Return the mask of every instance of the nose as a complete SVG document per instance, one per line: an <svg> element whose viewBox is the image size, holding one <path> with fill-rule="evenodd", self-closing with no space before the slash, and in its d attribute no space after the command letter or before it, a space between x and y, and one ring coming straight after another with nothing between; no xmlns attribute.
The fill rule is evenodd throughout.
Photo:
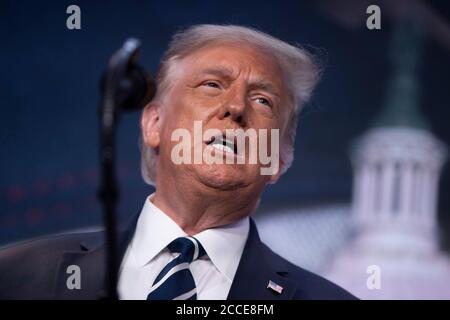
<svg viewBox="0 0 450 320"><path fill-rule="evenodd" d="M227 100L224 104L224 107L221 113L221 119L227 118L227 117L241 125L245 125L246 115L247 104L246 97L244 92L240 92L234 91L236 92L231 92Z"/></svg>

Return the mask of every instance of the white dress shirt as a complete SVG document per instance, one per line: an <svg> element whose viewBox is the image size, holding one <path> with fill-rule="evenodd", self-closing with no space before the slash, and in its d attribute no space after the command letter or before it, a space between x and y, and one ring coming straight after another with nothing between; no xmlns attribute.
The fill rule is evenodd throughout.
<svg viewBox="0 0 450 320"><path fill-rule="evenodd" d="M177 256L171 253L166 247L173 240L187 235L171 218L153 204L151 200L153 195L150 195L146 200L138 220L134 235L128 247L121 265L118 284L118 291L120 299L131 300L137 300L146 299L152 285L157 276L167 263ZM207 255L191 263L190 270L196 283L198 300L223 300L227 298L235 274L248 236L249 228L249 218L247 217L235 223L216 228L205 230L195 235L206 251Z"/></svg>

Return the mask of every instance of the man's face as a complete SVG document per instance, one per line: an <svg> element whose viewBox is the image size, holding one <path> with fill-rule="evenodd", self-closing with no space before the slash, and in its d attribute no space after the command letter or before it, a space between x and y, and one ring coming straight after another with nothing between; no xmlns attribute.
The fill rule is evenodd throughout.
<svg viewBox="0 0 450 320"><path fill-rule="evenodd" d="M242 188L250 189L256 192L261 191L268 182L277 178L278 174L270 176L261 174L261 162L251 164L246 160L244 164L213 163L189 164L174 164L171 157L172 151L178 141L171 141L172 132L177 129L187 129L194 138L194 121L201 121L203 132L211 128L219 130L224 133L226 129L253 129L257 132L261 129L267 129L268 137L266 146L270 155L270 129L280 129L280 135L287 115L287 92L280 69L274 62L271 57L252 47L244 44L228 44L226 45L212 45L198 50L186 57L177 65L172 85L161 109L159 157L158 164L158 178L163 179L166 174L174 175L176 181L181 183L184 181L192 185L197 183L220 190L232 190ZM192 143L191 153L193 158L195 148L201 148L202 155L212 142L201 137L198 144ZM249 157L249 144L247 140L244 156ZM212 155L221 154L220 150L210 150ZM227 155L232 157L237 155Z"/></svg>

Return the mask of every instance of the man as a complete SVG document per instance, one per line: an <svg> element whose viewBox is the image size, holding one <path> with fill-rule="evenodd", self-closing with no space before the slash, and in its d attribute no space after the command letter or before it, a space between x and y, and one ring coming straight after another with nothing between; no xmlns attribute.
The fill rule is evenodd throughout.
<svg viewBox="0 0 450 320"><path fill-rule="evenodd" d="M238 26L198 25L176 34L162 60L157 78L157 94L143 112L141 120L142 142L142 170L145 181L156 186L156 192L147 198L138 219L121 236L121 264L117 289L121 299L348 299L355 298L342 289L320 277L293 265L274 253L260 241L254 222L249 217L256 209L266 184L275 183L291 164L297 115L310 96L318 78L318 70L311 57L304 51L258 31ZM4 249L0 254L0 298L33 298L96 299L104 289L104 253L103 234L99 232L50 237ZM252 145L264 149L276 164L266 171L268 162L261 159L251 162ZM255 136L245 135L243 145L238 131L259 133L266 132L265 137L257 136L259 144L252 144ZM79 271L81 279L79 284L70 283L71 270ZM177 131L194 137L194 141L175 139ZM211 134L199 138L196 123Z"/></svg>

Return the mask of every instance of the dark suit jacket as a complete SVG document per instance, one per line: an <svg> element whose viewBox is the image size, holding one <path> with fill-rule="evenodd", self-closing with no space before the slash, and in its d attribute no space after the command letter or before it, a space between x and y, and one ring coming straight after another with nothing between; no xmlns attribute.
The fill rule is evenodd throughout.
<svg viewBox="0 0 450 320"><path fill-rule="evenodd" d="M105 296L105 274L104 261L105 255L104 232L90 232L52 236L8 247L0 250L0 299L97 299ZM275 300L304 299L356 299L352 295L334 284L312 273L298 267L277 255L261 242L254 222L251 219L249 235L234 279L227 299L271 299ZM132 223L119 234L119 255L121 260L134 231L137 219L135 217ZM81 275L81 289L75 289L69 290L66 283L69 276L66 269L71 265L76 265L80 267ZM284 288L280 294L267 287L270 280Z"/></svg>

